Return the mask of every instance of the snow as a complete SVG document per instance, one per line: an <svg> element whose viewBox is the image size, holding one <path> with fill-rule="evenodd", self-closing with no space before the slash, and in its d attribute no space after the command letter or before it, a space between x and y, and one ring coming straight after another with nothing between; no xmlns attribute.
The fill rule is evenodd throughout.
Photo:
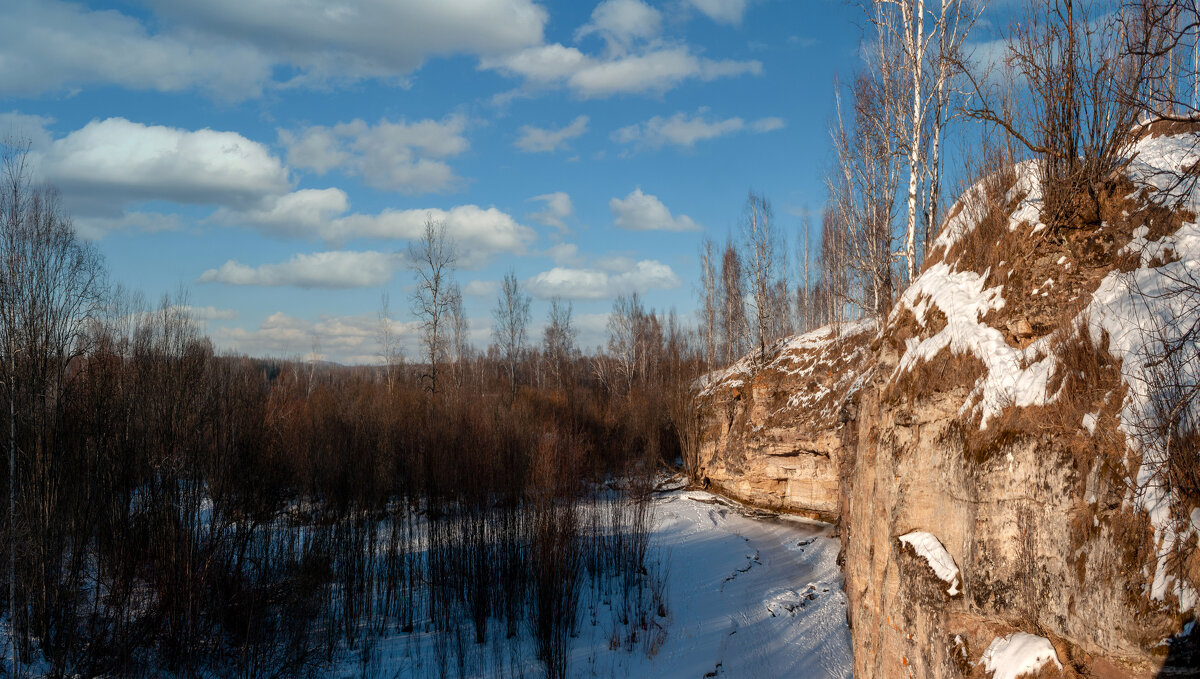
<svg viewBox="0 0 1200 679"><path fill-rule="evenodd" d="M871 371L870 351L860 336L877 331L878 325L874 319L864 319L833 325L827 325L807 333L780 341L768 349L769 361L763 366L757 351L753 351L729 367L708 373L697 381L698 398L708 397L719 389L731 389L744 386L751 375L766 368L788 377L790 382L799 385L778 410L803 410L809 423L832 422L843 401L864 385Z"/></svg>
<svg viewBox="0 0 1200 679"><path fill-rule="evenodd" d="M1088 319L1092 339L1097 342L1107 333L1109 352L1122 361L1122 377L1129 389L1120 414L1120 430L1126 434L1131 446L1142 453L1142 462L1136 476L1134 501L1149 514L1158 547L1158 558L1150 592L1153 599L1165 600L1170 593L1177 597L1181 612L1195 607L1198 600L1196 591L1170 574L1168 562L1178 540L1186 540L1196 528L1187 518L1173 517L1170 510L1172 499L1156 480L1165 461L1159 440L1142 435L1137 424L1145 419L1151 397L1145 377L1149 374L1151 357L1163 354L1158 334L1173 337L1200 322L1200 301L1193 295L1178 294L1173 281L1186 280L1200 269L1200 224L1184 223L1178 231L1151 242L1148 228L1138 227L1122 253L1139 255L1140 267L1129 273L1112 271L1103 279L1082 317ZM1199 134L1152 138L1139 143L1129 173L1136 186L1150 190L1151 200L1200 213L1200 194L1191 183L1178 181L1184 169L1197 161ZM1200 382L1200 347L1193 345L1177 355L1192 358L1172 368L1187 383Z"/></svg>
<svg viewBox="0 0 1200 679"><path fill-rule="evenodd" d="M952 598L959 593L960 577L960 572L953 559L938 538L929 532L919 531L914 531L899 537L901 543L911 546L919 557L923 557L938 578L950 585L947 592Z"/></svg>
<svg viewBox="0 0 1200 679"><path fill-rule="evenodd" d="M891 378L895 379L948 348L952 353L973 355L984 364L985 370L964 407L964 411L972 410L972 400L979 401L974 407L981 415L981 428L986 428L989 420L1007 406L1025 407L1044 404L1052 400L1047 394L1047 386L1057 361L1051 356L1037 357L1043 351L1044 342L1036 342L1022 350L1009 345L1000 331L979 320L990 311L1003 308L1002 285L985 289L988 272L953 271L948 263L940 262L927 269L904 293L892 317L905 307L911 309L921 324L933 304L945 314L948 323L941 331L922 341L915 337L907 339L906 350Z"/></svg>
<svg viewBox="0 0 1200 679"><path fill-rule="evenodd" d="M1056 667L1061 670L1062 666L1051 643L1046 638L1022 632L1016 632L1007 636L994 639L985 651L980 661L983 665L985 670L992 673L992 679L1014 679L1038 671L1048 662L1053 662Z"/></svg>
<svg viewBox="0 0 1200 679"><path fill-rule="evenodd" d="M1174 233L1151 240L1149 228L1138 227L1120 254L1136 256L1139 266L1131 272L1111 271L1102 281L1076 322L1085 321L1095 344L1107 337L1109 352L1121 362L1122 378L1128 388L1119 416L1119 428L1142 460L1131 499L1151 517L1158 557L1149 594L1156 599L1177 598L1181 612L1196 607L1200 597L1193 587L1169 573L1168 560L1179 541L1187 541L1200 527L1184 512L1171 512L1172 498L1158 482L1165 461L1160 440L1141 434L1138 424L1146 419L1151 396L1147 384L1151 358L1163 355L1161 337L1180 337L1187 329L1200 326L1200 301L1195 294L1179 294L1178 280L1200 285L1200 224L1188 221ZM921 320L933 305L946 315L947 327L928 339L910 338L892 380L946 350L979 358L985 369L959 413L979 414L981 429L1004 408L1051 404L1058 395L1046 392L1056 364L1046 336L1022 350L1008 345L1001 332L979 321L987 312L1004 308L1003 286L985 287L989 272L956 271L957 262L939 262L928 268L902 296L893 314L907 307ZM1150 201L1200 214L1200 192L1193 181L1180 181L1200 157L1200 134L1192 133L1141 140L1133 150L1128 173L1136 188L1131 197L1146 191ZM1007 199L1021 199L1009 220L1010 231L1023 224L1033 225L1034 234L1046 227L1040 222L1042 198L1034 162L1024 162L1016 166L1016 181ZM948 248L976 227L983 215L979 202L981 183L967 191L963 208L945 227L934 245ZM1177 353L1179 364L1168 367L1188 385L1200 380L1200 346L1192 345ZM1047 296L1054 283L1051 278L1034 289L1032 295ZM1099 417L1088 414L1082 426L1093 434Z"/></svg>
<svg viewBox="0 0 1200 679"><path fill-rule="evenodd" d="M580 602L578 637L572 638L567 676L626 677L692 677L713 676L748 677L851 678L853 661L841 572L836 562L839 546L827 523L754 514L718 496L698 491L673 491L657 496L651 549L666 560L667 586L663 632L652 646L647 633L631 647L613 636L616 624L603 601ZM409 634L399 633L379 641L371 667L377 677L441 677L431 638L419 632ZM511 642L501 641L502 651L479 647L461 674L455 666L444 668L453 676L540 676L543 671L528 633ZM327 676L356 677L363 673L357 657L349 653Z"/></svg>
<svg viewBox="0 0 1200 679"><path fill-rule="evenodd" d="M1096 426L1098 421L1099 411L1092 413L1086 413L1082 419L1082 426L1088 431L1089 435L1094 435Z"/></svg>

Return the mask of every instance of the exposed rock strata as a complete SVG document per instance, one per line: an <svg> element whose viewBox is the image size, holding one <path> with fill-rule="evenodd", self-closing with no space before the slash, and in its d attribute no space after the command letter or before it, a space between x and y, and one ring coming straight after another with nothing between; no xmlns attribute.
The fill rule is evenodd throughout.
<svg viewBox="0 0 1200 679"><path fill-rule="evenodd" d="M1188 656L1179 657L1165 642L1193 618L1200 565L1195 530L1173 546L1144 486L1147 467L1129 419L1139 373L1119 314L1105 314L1120 274L1151 281L1155 267L1193 266L1200 250L1195 200L1165 207L1144 180L1155 175L1134 164L1129 185L1118 187L1102 210L1103 225L1048 238L1039 218L1040 197L1029 166L974 189L955 208L919 279L882 324L814 332L775 346L762 361L752 356L706 380L699 392L702 426L701 474L717 489L749 502L838 520L841 536L857 677L982 677L981 657L992 641L1018 631L1050 639L1063 670L1046 665L1047 676L1147 677L1187 675ZM897 539L916 530L935 535L957 566L962 587L946 587L923 558ZM1194 155L1200 135L1189 135L1176 153L1168 141L1148 139L1138 164L1164 158L1180 166ZM1166 551L1184 555L1174 562L1160 558Z"/></svg>

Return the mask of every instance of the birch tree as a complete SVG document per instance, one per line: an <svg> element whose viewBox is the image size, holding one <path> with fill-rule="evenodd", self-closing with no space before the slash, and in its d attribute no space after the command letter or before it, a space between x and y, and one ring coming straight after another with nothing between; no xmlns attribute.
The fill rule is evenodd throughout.
<svg viewBox="0 0 1200 679"><path fill-rule="evenodd" d="M784 311L775 285L782 269L780 239L770 202L762 195L751 191L747 199L742 227L742 237L747 257L746 262L750 296L754 310L755 340L759 346L760 358L765 358L767 344L777 338L775 332L780 316Z"/></svg>
<svg viewBox="0 0 1200 679"><path fill-rule="evenodd" d="M455 244L448 235L444 222L427 216L422 234L417 241L409 244L409 259L415 278L415 287L412 297L412 311L420 323L422 347L428 370L421 377L428 382L426 388L431 394L436 394L438 389L439 365L446 356L449 330L446 326L452 309L451 280L457 259Z"/></svg>
<svg viewBox="0 0 1200 679"><path fill-rule="evenodd" d="M742 263L741 257L730 238L727 242L722 256L719 298L720 298L720 326L722 338L723 361L727 364L734 362L743 354L747 345L748 326L745 311Z"/></svg>
<svg viewBox="0 0 1200 679"><path fill-rule="evenodd" d="M892 120L907 157L906 218L901 250L896 254L905 260L906 281L913 281L919 266L918 233L923 229L926 234L923 244L928 242L928 232L935 228L941 187L941 136L948 119L947 110L957 64L961 62L958 51L973 23L962 0L874 0L870 15L875 28L881 65L895 65L903 71L906 81L904 88L891 91L895 97L906 102L904 106L887 106L897 112ZM883 54L887 50L898 50L900 59L894 61ZM927 12L927 1L933 8Z"/></svg>
<svg viewBox="0 0 1200 679"><path fill-rule="evenodd" d="M544 331L543 349L558 388L566 386L569 367L576 353L575 345L577 333L572 320L572 305L556 296L552 298L547 325Z"/></svg>
<svg viewBox="0 0 1200 679"><path fill-rule="evenodd" d="M701 322L705 352L705 359L711 366L716 360L718 313L719 304L718 299L716 267L716 245L710 238L705 237L702 242L700 253L702 297Z"/></svg>
<svg viewBox="0 0 1200 679"><path fill-rule="evenodd" d="M380 307L377 315L378 319L377 338L379 345L379 356L383 369L385 383L388 393L391 394L403 359L403 352L391 317L390 300L390 295L385 292L381 294Z"/></svg>
<svg viewBox="0 0 1200 679"><path fill-rule="evenodd" d="M452 333L451 345L453 350L454 374L455 388L461 389L465 378L466 366L472 352L469 335L470 329L470 324L464 308L461 290L457 282L453 282L450 289L450 314Z"/></svg>
<svg viewBox="0 0 1200 679"><path fill-rule="evenodd" d="M510 270L504 277L493 315L495 323L493 330L493 340L500 350L506 366L509 378L511 393L515 397L517 379L516 371L526 344L527 330L530 314L530 296L521 291L519 283L514 272Z"/></svg>

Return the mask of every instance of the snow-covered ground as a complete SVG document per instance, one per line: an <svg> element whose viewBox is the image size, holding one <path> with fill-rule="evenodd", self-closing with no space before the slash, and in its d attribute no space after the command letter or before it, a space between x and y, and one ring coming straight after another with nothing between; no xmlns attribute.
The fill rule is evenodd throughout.
<svg viewBox="0 0 1200 679"><path fill-rule="evenodd" d="M580 600L578 636L571 640L568 677L795 677L802 678L851 677L852 655L841 573L836 563L838 543L827 524L745 510L717 496L698 491L674 491L657 496L651 549L660 557L667 583L665 618L659 618L630 645L627 628L617 624L606 602ZM411 634L399 633L380 640L366 675L381 677L539 677L544 670L526 633L517 639L475 649L461 667L440 668L432 639L418 630ZM349 655L331 676L363 676L363 666ZM469 635L463 643L475 646Z"/></svg>

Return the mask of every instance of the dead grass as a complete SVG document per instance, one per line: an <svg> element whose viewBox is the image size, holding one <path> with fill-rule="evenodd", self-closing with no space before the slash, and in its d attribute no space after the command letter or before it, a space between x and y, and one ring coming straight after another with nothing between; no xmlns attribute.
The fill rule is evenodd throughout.
<svg viewBox="0 0 1200 679"><path fill-rule="evenodd" d="M1148 139L1163 136L1171 136L1183 134L1200 132L1200 120L1156 120L1146 125L1142 125L1140 130L1136 131L1135 138L1140 139Z"/></svg>
<svg viewBox="0 0 1200 679"><path fill-rule="evenodd" d="M973 187L963 192L962 197L951 207L942 223L943 230L949 221L966 211L981 218L975 230L961 237L948 251L941 247L936 247L927 254L923 269L942 261L952 262L964 260L968 263L988 260L985 244L995 239L988 236L999 236L998 225L1006 227L1009 215L1025 195L1013 196L1011 201L1007 197L1017 180L1014 166L999 153L995 152L987 156L975 170L968 186Z"/></svg>
<svg viewBox="0 0 1200 679"><path fill-rule="evenodd" d="M919 363L911 369L899 376L885 387L882 397L883 403L914 405L921 403L938 394L961 388L970 389L986 371L986 367L979 358L971 354L959 354L952 351L947 347L943 349L930 360Z"/></svg>

